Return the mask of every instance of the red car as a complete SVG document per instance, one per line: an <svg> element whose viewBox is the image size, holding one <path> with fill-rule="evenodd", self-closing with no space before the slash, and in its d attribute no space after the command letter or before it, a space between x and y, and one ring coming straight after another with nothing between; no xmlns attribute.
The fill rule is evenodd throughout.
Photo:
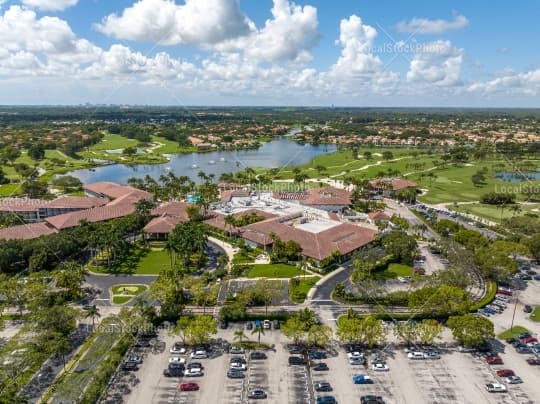
<svg viewBox="0 0 540 404"><path fill-rule="evenodd" d="M520 339L521 343L526 344L536 342L538 342L537 338L533 337L525 337Z"/></svg>
<svg viewBox="0 0 540 404"><path fill-rule="evenodd" d="M195 391L199 390L199 385L196 383L191 382L189 383L184 383L180 384L180 390L183 391Z"/></svg>
<svg viewBox="0 0 540 404"><path fill-rule="evenodd" d="M508 369L500 369L499 371L498 369L496 373L498 377L507 377L514 376L515 374L512 370Z"/></svg>
<svg viewBox="0 0 540 404"><path fill-rule="evenodd" d="M502 365L503 363L503 359L498 356L493 356L489 357L486 357L486 362L491 365Z"/></svg>
<svg viewBox="0 0 540 404"><path fill-rule="evenodd" d="M503 288L499 288L497 291L498 294L506 295L508 296L512 296L512 291L511 289Z"/></svg>

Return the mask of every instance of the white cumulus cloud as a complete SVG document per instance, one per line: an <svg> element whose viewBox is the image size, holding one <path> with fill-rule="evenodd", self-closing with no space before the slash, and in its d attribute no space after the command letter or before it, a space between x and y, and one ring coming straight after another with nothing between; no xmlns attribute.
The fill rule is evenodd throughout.
<svg viewBox="0 0 540 404"><path fill-rule="evenodd" d="M242 53L247 57L260 61L269 61L292 60L303 62L311 61L311 50L319 38L317 8L307 5L303 7L286 0L273 0L272 18L267 20L262 28L257 29L252 22L250 34L242 37L216 44L212 50L227 53L235 52Z"/></svg>
<svg viewBox="0 0 540 404"><path fill-rule="evenodd" d="M470 85L467 89L469 92L490 93L504 93L513 94L536 95L540 92L540 69L536 69L525 72L519 73L512 71L501 72L500 76L491 80L483 82L477 82Z"/></svg>
<svg viewBox="0 0 540 404"><path fill-rule="evenodd" d="M432 42L423 44L415 48L415 52L410 64L406 77L408 82L417 82L424 84L443 86L453 86L461 84L460 75L464 57L464 51L453 46L450 41L439 40Z"/></svg>
<svg viewBox="0 0 540 404"><path fill-rule="evenodd" d="M78 3L78 0L22 0L23 4L29 7L34 8L45 11L62 11L75 5ZM0 5L2 2L0 0Z"/></svg>
<svg viewBox="0 0 540 404"><path fill-rule="evenodd" d="M239 9L238 0L186 0L184 5L177 5L173 0L140 0L132 6L123 10L122 15L112 14L104 18L101 24L97 24L96 28L107 35L121 39L140 41L154 42L166 45L193 44L211 44L249 33L249 22Z"/></svg>
<svg viewBox="0 0 540 404"><path fill-rule="evenodd" d="M469 25L469 21L464 15L456 15L453 20L417 18L414 18L408 21L402 21L397 24L397 30L402 33L423 34L440 34L447 31L463 29Z"/></svg>

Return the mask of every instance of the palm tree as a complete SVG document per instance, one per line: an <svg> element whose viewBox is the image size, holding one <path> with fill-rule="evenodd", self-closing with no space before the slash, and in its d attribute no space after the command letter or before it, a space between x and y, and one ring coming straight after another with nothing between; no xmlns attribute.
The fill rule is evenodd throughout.
<svg viewBox="0 0 540 404"><path fill-rule="evenodd" d="M85 315L85 318L91 318L92 320L92 328L94 328L95 323L95 319L100 318L101 316L99 309L96 305L94 305L88 310L87 311Z"/></svg>
<svg viewBox="0 0 540 404"><path fill-rule="evenodd" d="M171 233L166 241L164 245L164 249L169 256L171 269L172 269L175 261L176 255L178 251L178 245L175 238L173 234Z"/></svg>
<svg viewBox="0 0 540 404"><path fill-rule="evenodd" d="M229 214L225 216L224 221L229 231L229 238L232 237L231 230L231 228L236 228L236 220L234 216L230 214Z"/></svg>
<svg viewBox="0 0 540 404"><path fill-rule="evenodd" d="M244 330L242 327L234 332L234 335L233 340L237 341L241 344L247 337L244 332Z"/></svg>
<svg viewBox="0 0 540 404"><path fill-rule="evenodd" d="M258 333L258 343L260 344L261 333L263 335L265 335L264 329L261 322L257 322L252 332L251 333L252 335L256 333Z"/></svg>

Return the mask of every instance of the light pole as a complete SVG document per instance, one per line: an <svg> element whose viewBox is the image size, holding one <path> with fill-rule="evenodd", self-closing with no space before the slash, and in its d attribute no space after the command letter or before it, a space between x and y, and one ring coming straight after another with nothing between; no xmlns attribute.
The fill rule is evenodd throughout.
<svg viewBox="0 0 540 404"><path fill-rule="evenodd" d="M517 306L519 300L517 295L515 296L515 300L514 307L512 317L510 330L512 333L514 322Z"/></svg>

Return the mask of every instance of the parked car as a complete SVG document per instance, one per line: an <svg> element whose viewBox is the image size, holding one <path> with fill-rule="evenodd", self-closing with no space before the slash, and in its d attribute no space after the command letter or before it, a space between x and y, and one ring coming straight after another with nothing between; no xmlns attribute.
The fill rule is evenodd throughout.
<svg viewBox="0 0 540 404"><path fill-rule="evenodd" d="M234 362L230 364L230 370L244 371L248 369L247 368L246 364L239 362Z"/></svg>
<svg viewBox="0 0 540 404"><path fill-rule="evenodd" d="M185 354L187 351L186 347L184 346L180 343L175 343L170 349L170 353L173 354Z"/></svg>
<svg viewBox="0 0 540 404"><path fill-rule="evenodd" d="M437 352L430 351L426 351L425 353L424 351L424 358L427 359L433 359L431 360L439 359L441 358L440 354Z"/></svg>
<svg viewBox="0 0 540 404"><path fill-rule="evenodd" d="M138 364L133 362L125 362L121 365L121 369L125 371L137 371L138 369Z"/></svg>
<svg viewBox="0 0 540 404"><path fill-rule="evenodd" d="M199 390L199 386L197 383L189 382L188 383L184 383L180 384L180 390L183 391L195 391Z"/></svg>
<svg viewBox="0 0 540 404"><path fill-rule="evenodd" d="M471 353L476 351L476 348L463 346L459 346L458 349L459 352L467 353Z"/></svg>
<svg viewBox="0 0 540 404"><path fill-rule="evenodd" d="M271 329L271 324L270 320L267 319L263 321L263 329Z"/></svg>
<svg viewBox="0 0 540 404"><path fill-rule="evenodd" d="M360 357L356 358L349 358L348 361L350 365L364 365L365 363L365 359Z"/></svg>
<svg viewBox="0 0 540 404"><path fill-rule="evenodd" d="M527 331L519 334L518 333L518 338L521 340L523 338L531 337L533 335L529 334L531 333Z"/></svg>
<svg viewBox="0 0 540 404"><path fill-rule="evenodd" d="M251 352L250 357L253 360L262 360L267 359L267 355L263 352L257 351L253 351L255 352Z"/></svg>
<svg viewBox="0 0 540 404"><path fill-rule="evenodd" d="M191 353L191 358L194 359L204 359L208 358L208 353L205 351L199 350Z"/></svg>
<svg viewBox="0 0 540 404"><path fill-rule="evenodd" d="M523 344L536 343L538 342L537 338L533 337L523 337L525 338L521 338L520 341Z"/></svg>
<svg viewBox="0 0 540 404"><path fill-rule="evenodd" d="M245 378L245 372L231 369L227 371L227 377L233 379L241 378Z"/></svg>
<svg viewBox="0 0 540 404"><path fill-rule="evenodd" d="M314 384L314 390L317 392L328 392L333 390L330 383L326 382L319 382Z"/></svg>
<svg viewBox="0 0 540 404"><path fill-rule="evenodd" d="M354 384L373 384L373 379L366 375L361 374L359 375L354 375L352 378Z"/></svg>
<svg viewBox="0 0 540 404"><path fill-rule="evenodd" d="M273 319L273 328L276 329L280 329L280 324L279 320L275 319L274 321Z"/></svg>
<svg viewBox="0 0 540 404"><path fill-rule="evenodd" d="M245 358L241 356L234 356L230 358L230 363L236 363L247 364L247 362Z"/></svg>
<svg viewBox="0 0 540 404"><path fill-rule="evenodd" d="M166 377L179 377L183 376L183 369L179 367L172 367L170 366L166 369L164 369L163 374Z"/></svg>
<svg viewBox="0 0 540 404"><path fill-rule="evenodd" d="M184 365L186 361L185 358L184 358L177 356L173 356L169 358L169 364L180 364Z"/></svg>
<svg viewBox="0 0 540 404"><path fill-rule="evenodd" d="M511 384L518 384L523 383L523 381L519 376L514 375L507 377L505 380L506 383Z"/></svg>
<svg viewBox="0 0 540 404"><path fill-rule="evenodd" d="M499 392L502 393L507 392L507 389L505 385L498 383L488 383L490 384L486 384L486 390L491 393L495 393Z"/></svg>
<svg viewBox="0 0 540 404"><path fill-rule="evenodd" d="M199 377L203 376L203 373L201 369L194 368L192 369L186 369L186 371L184 373L184 377Z"/></svg>
<svg viewBox="0 0 540 404"><path fill-rule="evenodd" d="M312 370L315 371L328 371L329 369L328 365L327 364L323 362L320 362L312 366Z"/></svg>
<svg viewBox="0 0 540 404"><path fill-rule="evenodd" d="M384 404L384 401L382 397L381 396L369 395L366 395L362 396L360 401L361 403L362 404Z"/></svg>
<svg viewBox="0 0 540 404"><path fill-rule="evenodd" d="M243 354L245 352L244 348L237 346L231 346L229 350L229 353L234 354Z"/></svg>
<svg viewBox="0 0 540 404"><path fill-rule="evenodd" d="M336 404L337 402L334 396L320 396L316 398L316 404Z"/></svg>
<svg viewBox="0 0 540 404"><path fill-rule="evenodd" d="M499 356L489 356L487 357L486 358L486 362L490 365L502 365L503 363L503 361L501 357Z"/></svg>
<svg viewBox="0 0 540 404"><path fill-rule="evenodd" d="M519 346L516 348L516 352L520 354L526 354L533 353L532 349L530 347L526 346Z"/></svg>
<svg viewBox="0 0 540 404"><path fill-rule="evenodd" d="M498 294L500 294L508 296L512 296L513 293L511 289L507 288L505 288L499 287L497 291Z"/></svg>
<svg viewBox="0 0 540 404"><path fill-rule="evenodd" d="M499 371L498 369L496 373L498 377L507 377L514 376L515 373L512 370L508 369L500 369Z"/></svg>
<svg viewBox="0 0 540 404"><path fill-rule="evenodd" d="M126 362L129 362L137 364L142 364L143 362L143 357L138 355L130 355L126 360Z"/></svg>
<svg viewBox="0 0 540 404"><path fill-rule="evenodd" d="M291 356L290 356L288 360L288 364L291 365L306 365L306 361L305 360L303 357Z"/></svg>
<svg viewBox="0 0 540 404"><path fill-rule="evenodd" d="M424 358L424 354L421 352L416 351L412 352L409 352L407 356L409 358L407 359L416 360L423 360Z"/></svg>
<svg viewBox="0 0 540 404"><path fill-rule="evenodd" d="M538 358L529 358L526 360L529 365L534 366L539 366L540 364L540 359Z"/></svg>
<svg viewBox="0 0 540 404"><path fill-rule="evenodd" d="M246 329L248 330L252 330L253 328L253 323L250 321L249 320L246 324Z"/></svg>
<svg viewBox="0 0 540 404"><path fill-rule="evenodd" d="M219 323L219 328L222 329L227 329L228 327L228 321L226 320L220 320Z"/></svg>
<svg viewBox="0 0 540 404"><path fill-rule="evenodd" d="M376 363L372 365L372 370L375 371L389 371L389 367L385 364L381 363Z"/></svg>
<svg viewBox="0 0 540 404"><path fill-rule="evenodd" d="M309 352L309 359L313 360L317 360L326 359L327 357L326 353L321 351L311 351L313 352Z"/></svg>
<svg viewBox="0 0 540 404"><path fill-rule="evenodd" d="M190 362L187 366L188 369L204 369L203 365L199 362Z"/></svg>
<svg viewBox="0 0 540 404"><path fill-rule="evenodd" d="M295 354L303 354L305 350L304 349L303 347L295 345L291 345L289 349L289 353L294 355Z"/></svg>
<svg viewBox="0 0 540 404"><path fill-rule="evenodd" d="M267 398L267 394L264 390L258 389L248 390L248 398L251 399L265 399Z"/></svg>

